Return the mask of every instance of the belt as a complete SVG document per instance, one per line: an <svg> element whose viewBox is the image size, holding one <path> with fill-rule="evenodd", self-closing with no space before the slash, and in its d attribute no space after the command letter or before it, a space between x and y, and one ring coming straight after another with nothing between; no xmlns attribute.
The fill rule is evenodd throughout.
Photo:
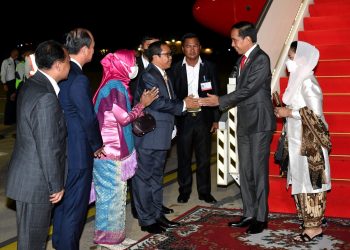
<svg viewBox="0 0 350 250"><path fill-rule="evenodd" d="M187 115L190 116L195 117L199 115L201 111L196 111L198 112L187 112Z"/></svg>

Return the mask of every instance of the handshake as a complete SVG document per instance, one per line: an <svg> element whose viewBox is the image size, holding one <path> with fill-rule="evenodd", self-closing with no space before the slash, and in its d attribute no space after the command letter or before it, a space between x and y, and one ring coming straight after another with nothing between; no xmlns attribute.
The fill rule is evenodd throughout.
<svg viewBox="0 0 350 250"><path fill-rule="evenodd" d="M184 100L186 104L186 108L189 109L198 109L202 106L219 106L219 97L215 95L207 94L208 97L200 98L196 98L192 95L187 96Z"/></svg>

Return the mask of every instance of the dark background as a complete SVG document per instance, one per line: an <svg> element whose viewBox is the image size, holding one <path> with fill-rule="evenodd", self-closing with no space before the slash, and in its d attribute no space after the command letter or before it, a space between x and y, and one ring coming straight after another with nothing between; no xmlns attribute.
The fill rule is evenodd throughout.
<svg viewBox="0 0 350 250"><path fill-rule="evenodd" d="M137 49L141 39L146 34L153 34L167 40L175 39L179 40L183 34L189 32L198 33L203 48L209 47L213 49L212 55L206 57L217 63L220 75L225 87L227 80L236 56L236 52L228 51L230 47L229 29L226 37L204 27L195 20L192 14L192 10L195 0L122 0L112 1L100 0L93 3L85 1L57 1L35 2L30 1L18 2L12 0L7 12L3 7L2 14L3 33L0 60L7 58L11 49L21 44L26 44L25 48L35 48L38 43L45 40L53 39L64 43L65 34L75 27L83 27L89 29L95 37L95 54L92 62L83 67L85 71L98 73L102 70L99 62L102 56L99 52L100 49L108 49L112 51L120 48ZM180 59L180 55L173 60ZM95 81L99 81L99 75Z"/></svg>

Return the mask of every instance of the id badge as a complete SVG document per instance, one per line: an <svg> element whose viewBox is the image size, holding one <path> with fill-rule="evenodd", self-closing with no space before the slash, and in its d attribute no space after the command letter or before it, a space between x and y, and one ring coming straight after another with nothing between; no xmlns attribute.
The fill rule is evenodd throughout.
<svg viewBox="0 0 350 250"><path fill-rule="evenodd" d="M212 86L211 81L207 81L209 82L204 82L200 84L201 86L201 90L204 91L212 90Z"/></svg>

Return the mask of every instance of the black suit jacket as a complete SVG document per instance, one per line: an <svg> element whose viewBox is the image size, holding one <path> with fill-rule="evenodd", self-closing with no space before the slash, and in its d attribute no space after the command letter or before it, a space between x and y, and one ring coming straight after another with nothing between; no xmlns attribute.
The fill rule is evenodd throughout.
<svg viewBox="0 0 350 250"><path fill-rule="evenodd" d="M143 71L145 70L142 59L142 55L136 57L136 63L138 67L138 73L136 77L130 81L129 86L130 92L133 97L134 97L136 93L135 93L137 88L137 84L140 77ZM135 104L134 100L133 99L133 104Z"/></svg>
<svg viewBox="0 0 350 250"><path fill-rule="evenodd" d="M144 111L154 116L156 122L156 126L155 130L141 137L135 136L135 146L147 149L162 150L166 150L170 149L171 143L171 137L174 126L174 115L181 115L183 108L183 101L177 99L174 93L171 94L176 98L170 99L162 74L156 66L150 63L141 75L137 87L135 98L136 103L139 101L144 89L150 89L154 87L159 88L159 97L149 106ZM172 88L170 80L170 91L173 92Z"/></svg>
<svg viewBox="0 0 350 250"><path fill-rule="evenodd" d="M65 170L66 164L66 127L64 117L56 94L49 80L45 75L38 71L35 75L27 80L23 85L18 96L17 113L17 132L16 141L9 167L6 195L15 200L31 203L50 203L49 199L49 195L61 191L64 185Z"/></svg>
<svg viewBox="0 0 350 250"><path fill-rule="evenodd" d="M207 93L218 95L219 91L219 86L217 72L215 65L207 60L203 59L201 63L200 62L198 89L198 93L199 97L207 97ZM182 100L188 96L188 85L186 67L182 59L171 68L171 73L174 79L174 91L178 98ZM217 107L201 107L203 115L203 120L209 124L211 124L218 121L220 117L219 110ZM210 90L201 90L201 83L211 81L212 89ZM177 116L177 122L183 122L184 116Z"/></svg>
<svg viewBox="0 0 350 250"><path fill-rule="evenodd" d="M275 130L276 124L271 97L271 79L270 60L267 54L257 46L250 54L240 74L237 78L237 85L235 91L219 98L220 109L226 109L237 106L237 131L238 135L246 135L261 132ZM238 69L241 58L237 62L237 67Z"/></svg>

